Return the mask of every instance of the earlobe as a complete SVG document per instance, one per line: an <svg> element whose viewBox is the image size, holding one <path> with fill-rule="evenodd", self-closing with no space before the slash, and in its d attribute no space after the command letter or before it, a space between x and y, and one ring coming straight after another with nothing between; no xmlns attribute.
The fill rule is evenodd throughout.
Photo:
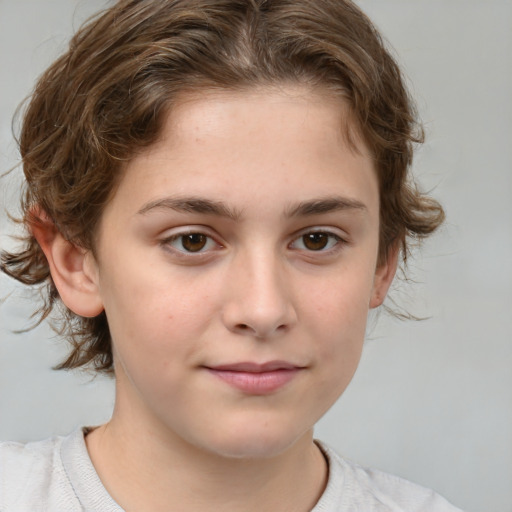
<svg viewBox="0 0 512 512"><path fill-rule="evenodd" d="M103 305L99 291L97 266L91 252L77 246L66 239L44 212L39 211L34 216L37 220L30 225L32 233L46 256L54 283L64 304L76 314L83 317L95 317L103 311Z"/></svg>
<svg viewBox="0 0 512 512"><path fill-rule="evenodd" d="M385 263L378 265L375 273L371 299L370 302L370 308L376 308L383 304L396 272L398 263L399 251L400 253L398 244L394 244L389 250Z"/></svg>

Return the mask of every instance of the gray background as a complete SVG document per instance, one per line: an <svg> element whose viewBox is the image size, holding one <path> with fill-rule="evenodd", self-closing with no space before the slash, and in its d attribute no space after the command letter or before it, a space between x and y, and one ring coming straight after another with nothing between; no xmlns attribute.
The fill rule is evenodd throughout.
<svg viewBox="0 0 512 512"><path fill-rule="evenodd" d="M449 221L410 265L415 286L399 285L392 295L418 315L432 316L428 321L403 323L383 316L370 332L361 365L348 391L317 427L317 434L351 459L401 475L433 488L469 512L512 512L512 33L512 2L503 0L361 0L361 4L395 48L410 78L427 130L428 142L418 155L415 171L421 183L445 204ZM54 372L50 369L63 353L63 347L46 325L19 336L10 331L25 327L31 309L24 290L0 276L0 296L11 294L0 310L0 439L30 440L68 432L79 424L95 424L108 418L114 398L110 381L74 373ZM11 133L11 119L16 106L29 92L37 75L63 50L69 36L85 17L105 4L99 0L0 0L0 171L4 171L19 161ZM0 243L4 248L12 245L6 234L14 232L2 210L14 208L19 185L18 173L0 181Z"/></svg>

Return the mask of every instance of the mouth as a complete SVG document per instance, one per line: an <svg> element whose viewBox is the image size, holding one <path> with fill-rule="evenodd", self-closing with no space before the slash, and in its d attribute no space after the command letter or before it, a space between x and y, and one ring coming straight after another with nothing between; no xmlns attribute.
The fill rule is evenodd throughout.
<svg viewBox="0 0 512 512"><path fill-rule="evenodd" d="M273 393L284 387L298 375L305 368L283 361L272 361L261 364L252 362L242 362L209 367L205 367L211 374L225 383L239 390L246 394L257 395L263 395Z"/></svg>

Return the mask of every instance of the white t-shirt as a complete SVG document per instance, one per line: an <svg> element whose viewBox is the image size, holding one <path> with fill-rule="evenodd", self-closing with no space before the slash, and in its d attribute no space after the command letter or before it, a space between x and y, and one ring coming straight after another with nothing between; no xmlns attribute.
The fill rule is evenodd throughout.
<svg viewBox="0 0 512 512"><path fill-rule="evenodd" d="M66 437L55 437L42 441L24 444L9 442L0 444L0 512L123 512L120 506L116 504L103 486L90 460L85 443L83 430L79 429ZM434 492L400 478L375 470L363 468L338 456L333 450L319 443L329 463L329 477L326 489L318 502L311 512L462 512Z"/></svg>

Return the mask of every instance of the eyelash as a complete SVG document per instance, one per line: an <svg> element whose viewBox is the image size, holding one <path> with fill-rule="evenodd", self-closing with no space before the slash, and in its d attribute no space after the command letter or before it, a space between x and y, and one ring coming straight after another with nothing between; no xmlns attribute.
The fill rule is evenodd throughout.
<svg viewBox="0 0 512 512"><path fill-rule="evenodd" d="M176 254L187 257L199 257L204 256L212 251L224 247L219 243L213 237L199 230L191 230L189 231L177 233L162 240L159 244L168 250L172 250ZM327 230L316 229L313 229L303 232L292 240L288 247L292 249L301 251L312 254L331 254L336 252L348 243L347 241L338 235ZM317 249L311 249L306 246L306 237L311 237L317 235L322 236L327 238L325 246ZM186 237L199 237L199 239L189 239L189 243L199 243L199 246L204 240L204 245L199 247L197 251L189 251L184 245ZM175 247L174 243L180 243L181 248ZM303 247L293 247L300 243ZM314 238L310 241L315 242Z"/></svg>
<svg viewBox="0 0 512 512"><path fill-rule="evenodd" d="M181 255L193 255L197 256L204 255L209 250L211 250L211 245L213 245L217 248L223 247L210 236L198 230L192 230L185 232L181 232L163 239L160 243L163 246ZM188 251L184 245L186 237L195 237L204 237L205 244L196 251ZM181 241L181 249L173 246L173 243ZM194 243L194 240L189 239L190 243ZM207 250L202 250L207 246ZM202 241L195 241L200 243Z"/></svg>
<svg viewBox="0 0 512 512"><path fill-rule="evenodd" d="M303 247L298 249L311 253L331 253L342 247L347 242L338 235L326 230L312 230L302 233L299 237L295 238L289 246L293 248L293 245L301 242ZM315 243L314 236L325 237L320 243L324 241L326 242L325 246L322 246L317 249L307 248L306 243L307 237L311 237L309 241Z"/></svg>

